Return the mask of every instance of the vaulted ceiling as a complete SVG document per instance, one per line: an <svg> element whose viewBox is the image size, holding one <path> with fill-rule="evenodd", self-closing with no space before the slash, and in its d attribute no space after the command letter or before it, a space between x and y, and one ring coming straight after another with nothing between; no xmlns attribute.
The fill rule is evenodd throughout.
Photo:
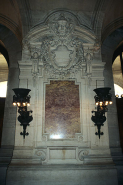
<svg viewBox="0 0 123 185"><path fill-rule="evenodd" d="M20 42L21 42L23 37L27 34L30 29L39 23L44 21L47 16L54 11L62 9L69 11L75 14L76 16L81 17L81 23L93 30L98 37L102 36L103 41L110 33L122 25L116 24L117 20L122 19L123 19L123 13L122 9L123 5L123 1L121 0L87 0L34 0L1 0L0 3L0 23L6 26L16 35ZM102 31L102 35L100 35L100 31Z"/></svg>

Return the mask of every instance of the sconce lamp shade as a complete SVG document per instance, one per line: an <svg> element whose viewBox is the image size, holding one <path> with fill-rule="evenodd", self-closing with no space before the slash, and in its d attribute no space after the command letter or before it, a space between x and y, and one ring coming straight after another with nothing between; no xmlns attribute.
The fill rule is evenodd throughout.
<svg viewBox="0 0 123 185"><path fill-rule="evenodd" d="M108 87L103 87L105 88L98 88L93 90L96 94L94 98L95 98L95 104L98 105L103 106L107 106L108 104L112 104L112 95L108 92L112 89Z"/></svg>
<svg viewBox="0 0 123 185"><path fill-rule="evenodd" d="M21 106L22 107L31 105L30 104L30 95L28 95L31 90L30 89L20 88L14 88L16 89L11 89L14 91L15 95L13 97L13 105L16 106L16 104L19 108Z"/></svg>
<svg viewBox="0 0 123 185"><path fill-rule="evenodd" d="M109 91L112 89L109 87L106 87L102 88L97 88L92 91L96 91L94 92L99 96L105 96L109 94Z"/></svg>
<svg viewBox="0 0 123 185"><path fill-rule="evenodd" d="M26 97L31 90L30 89L20 88L14 88L16 89L12 89L17 97L18 97L18 96L22 98Z"/></svg>

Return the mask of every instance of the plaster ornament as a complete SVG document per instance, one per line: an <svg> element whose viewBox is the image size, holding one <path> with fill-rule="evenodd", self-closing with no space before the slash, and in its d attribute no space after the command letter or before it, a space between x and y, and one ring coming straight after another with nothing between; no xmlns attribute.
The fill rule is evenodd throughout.
<svg viewBox="0 0 123 185"><path fill-rule="evenodd" d="M87 53L86 56L86 60L90 61L91 59L92 61L92 55L89 53Z"/></svg>
<svg viewBox="0 0 123 185"><path fill-rule="evenodd" d="M34 52L32 58L37 59L38 57L38 53L36 52Z"/></svg>
<svg viewBox="0 0 123 185"><path fill-rule="evenodd" d="M39 157L40 157L41 161L45 161L46 159L46 154L43 150L39 150L34 153Z"/></svg>
<svg viewBox="0 0 123 185"><path fill-rule="evenodd" d="M59 11L52 14L51 14L45 22L45 26L44 24L41 28L39 32L39 29L36 33L32 31L33 34L29 36L30 40L30 45L28 41L27 43L31 54L31 60L33 59L37 59L42 62L44 75L48 78L55 79L72 79L76 78L76 74L80 74L82 79L88 76L89 76L89 80L90 78L92 69L91 64L92 59L93 61L93 54L97 48L98 44L96 40L95 49L94 46L94 41L95 39L91 32L87 32L85 35L85 30L79 26L78 25L79 23L77 18L72 14L68 12L63 11ZM37 67L37 72L32 66L32 75L34 80L35 82L35 80L39 74L39 67ZM89 37L90 39L91 44L89 46ZM25 45L26 43L26 39L25 39ZM33 61L33 66L35 65ZM33 37L34 34L35 40ZM38 63L37 61L37 65L39 65ZM38 33L38 35L35 34Z"/></svg>
<svg viewBox="0 0 123 185"><path fill-rule="evenodd" d="M87 74L88 84L89 89L90 88L92 80L91 76L93 76L91 74Z"/></svg>
<svg viewBox="0 0 123 185"><path fill-rule="evenodd" d="M72 33L74 29L74 25L72 20L70 18L66 17L65 17L64 13L60 13L62 14L58 14L56 18L55 16L52 21L52 22L49 23L49 27L51 32L55 33L57 36L62 37L68 36L68 35Z"/></svg>
<svg viewBox="0 0 123 185"><path fill-rule="evenodd" d="M27 50L25 49L29 50L30 47L30 43L28 39L24 39L23 42L23 50Z"/></svg>
<svg viewBox="0 0 123 185"><path fill-rule="evenodd" d="M95 50L92 52L97 53L98 53L100 49L101 45L101 43L97 38L95 42L93 49L94 48L93 50Z"/></svg>
<svg viewBox="0 0 123 185"><path fill-rule="evenodd" d="M79 136L78 139L78 141L82 141L83 140L83 136Z"/></svg>
<svg viewBox="0 0 123 185"><path fill-rule="evenodd" d="M32 62L32 71L31 71L33 79L33 85L35 88L36 82L36 80L39 74L39 63L38 59L33 59ZM36 52L34 55L34 57L37 57L38 56Z"/></svg>
<svg viewBox="0 0 123 185"><path fill-rule="evenodd" d="M47 141L47 137L45 136L43 136L42 139L42 141Z"/></svg>
<svg viewBox="0 0 123 185"><path fill-rule="evenodd" d="M84 160L84 156L87 156L89 153L89 151L85 150L81 150L78 155L80 161L83 161Z"/></svg>
<svg viewBox="0 0 123 185"><path fill-rule="evenodd" d="M83 62L84 64L85 62L84 53L81 40L79 40L75 38L66 40L67 39L61 40L60 38L57 42L57 38L54 38L54 42L51 37L51 41L49 38L49 44L48 46L48 42L42 41L41 49L42 53L42 57L44 68L44 69L49 76L51 77L64 78L68 76L72 78L72 77L74 78L76 73L82 69Z"/></svg>

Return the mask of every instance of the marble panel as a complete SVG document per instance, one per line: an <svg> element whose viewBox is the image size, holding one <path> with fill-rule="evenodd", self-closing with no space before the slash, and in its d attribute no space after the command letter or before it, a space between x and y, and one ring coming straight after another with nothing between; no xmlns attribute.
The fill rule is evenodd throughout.
<svg viewBox="0 0 123 185"><path fill-rule="evenodd" d="M60 139L73 138L75 137L75 133L80 133L80 110L79 91L79 85L75 85L75 81L51 81L49 85L48 83L46 86L45 108L45 133L49 133L51 139Z"/></svg>

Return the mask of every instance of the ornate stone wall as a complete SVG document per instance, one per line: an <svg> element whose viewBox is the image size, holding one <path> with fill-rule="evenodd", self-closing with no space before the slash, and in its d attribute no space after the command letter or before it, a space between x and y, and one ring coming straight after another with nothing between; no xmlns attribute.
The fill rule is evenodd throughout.
<svg viewBox="0 0 123 185"><path fill-rule="evenodd" d="M27 130L29 134L24 140L20 133L23 130L18 121L16 119L16 124L15 143L12 160L8 170L7 185L16 184L20 185L23 184L61 184L80 184L84 183L97 185L106 183L110 185L112 182L117 185L117 179L116 170L113 164L112 158L110 154L108 130L108 119L100 130L105 134L99 139L95 134L97 129L91 120L92 112L95 108L94 95L93 89L100 87L104 87L104 75L103 75L105 63L102 64L100 52L100 44L92 31L86 28L80 23L75 15L69 12L60 10L55 12L48 16L45 22L34 27L29 33L23 41L22 59L19 63L20 74L19 77L19 88L31 88L31 106L29 109L33 110L33 120ZM56 118L56 113L53 117L53 111L47 109L49 105L54 106L54 103L48 103L52 98L59 102L61 97L63 106L68 96L66 92L64 96L63 90L60 89L60 85L64 85L67 90L71 88L67 85L73 85L72 89L77 103L77 113L76 117L78 126L76 131L69 135L69 137L57 138L51 138L52 132L49 131L53 123L52 118ZM57 112L61 119L64 119L63 112L60 108L60 113ZM73 128L69 123L67 127L67 132ZM53 98L58 92L63 94L58 94L59 98ZM57 133L55 125L53 129L54 134ZM59 120L56 119L56 124L59 125ZM47 94L52 90L53 94ZM72 99L72 95L70 95L69 99ZM73 108L70 104L69 108ZM56 89L56 84L59 87ZM107 180L107 174L109 175ZM71 110L71 115L73 115Z"/></svg>
<svg viewBox="0 0 123 185"><path fill-rule="evenodd" d="M12 163L14 163L17 157L21 159L27 156L29 158L27 163L32 163L31 157L34 158L33 162L40 164L63 164L61 163L80 164L102 161L97 157L94 161L92 155L104 154L106 161L108 156L108 158L111 163L109 145L107 121L102 129L104 134L99 141L98 137L95 134L96 128L91 120L92 115L91 111L95 109L94 100L94 94L93 89L104 86L104 81L103 72L105 64L101 62L100 49L100 45L95 36L90 30L85 29L83 25L80 24L77 18L73 14L63 11L58 11L50 15L43 24L39 25L32 29L24 40L22 58L19 62L20 74L19 78L20 82L19 87L27 88L31 89L31 108L33 111L33 120L28 128L29 135L24 141L20 133L22 129L17 121L16 125L15 148ZM53 139L46 129L50 122L47 118L47 113L45 114L47 107L47 88L53 81L58 82L74 82L79 91L79 106L80 114L78 114L79 126L79 132L77 131L74 136L67 137L59 139ZM22 150L19 150L20 146Z"/></svg>

